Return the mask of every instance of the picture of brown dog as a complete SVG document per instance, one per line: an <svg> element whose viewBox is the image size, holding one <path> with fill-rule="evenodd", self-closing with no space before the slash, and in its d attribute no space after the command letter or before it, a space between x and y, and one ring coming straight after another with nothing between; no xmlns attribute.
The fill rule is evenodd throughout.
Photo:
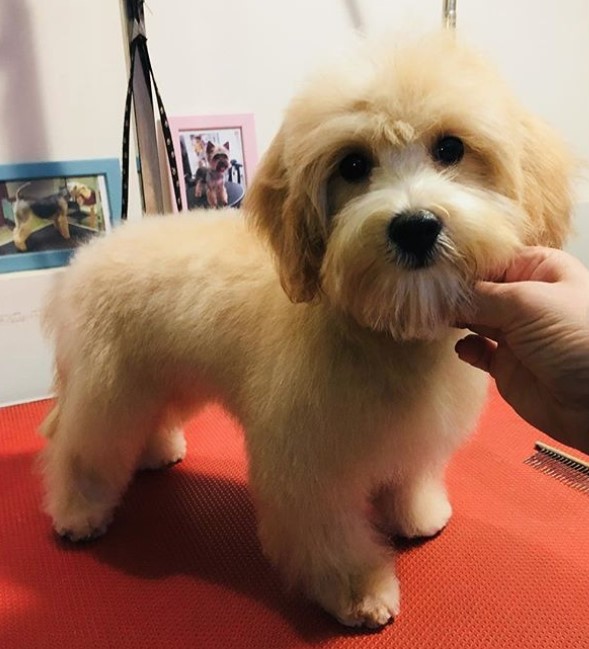
<svg viewBox="0 0 589 649"><path fill-rule="evenodd" d="M40 198L34 198L26 199L22 197L22 191L32 183L26 182L17 189L14 213L15 217L15 226L13 232L13 240L17 250L22 252L27 250L26 242L32 231L31 215L43 219L51 220L56 228L64 239L70 239L68 218L67 192L61 192Z"/></svg>

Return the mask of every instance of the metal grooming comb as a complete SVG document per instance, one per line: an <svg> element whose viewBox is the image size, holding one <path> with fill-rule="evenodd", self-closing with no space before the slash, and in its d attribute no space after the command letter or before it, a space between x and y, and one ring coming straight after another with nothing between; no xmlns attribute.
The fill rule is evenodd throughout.
<svg viewBox="0 0 589 649"><path fill-rule="evenodd" d="M524 463L554 478L570 487L589 495L589 462L580 459L558 449L537 441L535 444L536 453L524 461Z"/></svg>

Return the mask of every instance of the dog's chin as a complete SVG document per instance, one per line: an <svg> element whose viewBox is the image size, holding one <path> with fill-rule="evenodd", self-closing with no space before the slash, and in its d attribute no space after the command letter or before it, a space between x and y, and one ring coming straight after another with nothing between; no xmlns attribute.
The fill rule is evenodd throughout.
<svg viewBox="0 0 589 649"><path fill-rule="evenodd" d="M391 277L374 293L360 303L350 304L352 316L362 325L375 331L384 332L399 341L431 341L442 338L447 335L450 328L458 321L466 320L471 307L472 282L454 268L443 263L437 263L425 268L414 270L399 269L398 273L391 273Z"/></svg>
<svg viewBox="0 0 589 649"><path fill-rule="evenodd" d="M356 253L349 255L331 255L336 246L328 251L322 279L325 293L333 305L351 317L363 327L387 334L397 341L430 341L442 338L448 334L450 328L458 321L467 321L472 302L473 287L477 277L476 263L468 262L449 238L442 234L430 258L416 267L406 255L379 244L379 240L369 235L362 240L368 241L368 248L363 249L355 244L347 250ZM367 251L376 249L376 254Z"/></svg>

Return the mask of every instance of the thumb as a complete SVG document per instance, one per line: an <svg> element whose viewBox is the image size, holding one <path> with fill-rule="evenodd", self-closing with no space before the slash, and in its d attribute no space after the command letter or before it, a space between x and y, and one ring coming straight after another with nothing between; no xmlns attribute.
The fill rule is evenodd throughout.
<svg viewBox="0 0 589 649"><path fill-rule="evenodd" d="M503 284L485 281L478 281L474 287L472 304L468 319L468 324L501 331L509 328L517 314L517 284Z"/></svg>

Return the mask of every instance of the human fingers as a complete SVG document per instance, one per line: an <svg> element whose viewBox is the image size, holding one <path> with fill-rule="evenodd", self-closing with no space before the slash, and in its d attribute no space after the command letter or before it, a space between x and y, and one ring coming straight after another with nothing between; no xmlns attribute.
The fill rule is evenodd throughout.
<svg viewBox="0 0 589 649"><path fill-rule="evenodd" d="M479 325L458 321L460 322L455 322L453 326L458 329L469 330L479 335L493 340L498 342L502 336L501 330L490 327L483 325Z"/></svg>
<svg viewBox="0 0 589 649"><path fill-rule="evenodd" d="M563 263L558 250L542 247L528 247L521 250L504 272L503 281L508 282L528 281L532 280L548 282L554 282L562 279Z"/></svg>
<svg viewBox="0 0 589 649"><path fill-rule="evenodd" d="M473 289L472 301L466 319L465 323L468 328L484 336L497 340L501 332L506 330L513 322L517 314L518 289L512 284L502 284L493 282L481 281L476 283Z"/></svg>
<svg viewBox="0 0 589 649"><path fill-rule="evenodd" d="M475 334L471 334L456 342L455 349L459 359L471 365L488 373L491 373L492 362L497 346L495 342L481 336Z"/></svg>
<svg viewBox="0 0 589 649"><path fill-rule="evenodd" d="M578 259L568 253L558 249L535 246L521 249L501 275L500 282L534 281L552 283L578 277L589 277L589 272ZM496 277L484 277L485 280L496 280Z"/></svg>
<svg viewBox="0 0 589 649"><path fill-rule="evenodd" d="M581 291L580 295L586 295L589 290L589 270L575 257L559 250L535 247L524 249L521 254L506 271L501 281L478 281L473 288L471 309L464 319L468 327L477 333L496 340L504 332L524 318L530 317L534 308L564 295L563 291L550 293L550 299L546 291L546 284L560 284L576 291Z"/></svg>
<svg viewBox="0 0 589 649"><path fill-rule="evenodd" d="M502 334L501 330L494 328L482 325L476 325L471 323L458 328L463 328L468 329L472 332L481 336L492 340L498 342L502 338Z"/></svg>

